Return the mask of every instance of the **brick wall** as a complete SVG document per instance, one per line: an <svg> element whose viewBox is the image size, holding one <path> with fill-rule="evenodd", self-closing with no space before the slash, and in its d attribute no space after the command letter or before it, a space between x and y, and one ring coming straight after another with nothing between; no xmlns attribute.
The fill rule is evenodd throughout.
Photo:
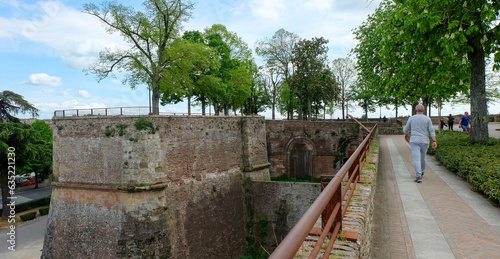
<svg viewBox="0 0 500 259"><path fill-rule="evenodd" d="M138 117L95 117L55 119L54 144L54 187L42 258L117 258L121 257L226 258L237 258L244 253L246 245L244 197L242 183L244 174L269 179L264 121L262 117L176 117L156 116ZM146 119L154 126L140 131L133 125L142 118Z"/></svg>
<svg viewBox="0 0 500 259"><path fill-rule="evenodd" d="M266 121L267 142L268 148L269 160L271 164L270 173L272 177L288 174L290 166L290 154L294 142L300 141L305 142L312 146L313 152L313 174L316 178L322 175L333 175L340 167L339 159L342 157L342 153L345 152L344 156L351 150L355 150L357 146L367 133L353 122L321 121L314 122L302 121Z"/></svg>

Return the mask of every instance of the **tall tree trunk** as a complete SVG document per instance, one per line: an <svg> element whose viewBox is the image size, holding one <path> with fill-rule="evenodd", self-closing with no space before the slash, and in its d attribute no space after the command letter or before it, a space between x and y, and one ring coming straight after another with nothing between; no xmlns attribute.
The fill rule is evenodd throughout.
<svg viewBox="0 0 500 259"><path fill-rule="evenodd" d="M427 108L429 105L429 99L428 97L424 97L423 99L422 97L422 102L424 106L424 115L427 115Z"/></svg>
<svg viewBox="0 0 500 259"><path fill-rule="evenodd" d="M152 114L155 115L159 115L159 111L160 95L160 90L159 86L153 86L152 91Z"/></svg>
<svg viewBox="0 0 500 259"><path fill-rule="evenodd" d="M38 183L38 170L36 170L35 173L35 185L34 189L38 189L39 188Z"/></svg>
<svg viewBox="0 0 500 259"><path fill-rule="evenodd" d="M470 88L471 102L471 140L476 141L487 142L489 138L488 127L488 120L487 103L485 87L485 63L484 50L481 46L478 39L473 44L472 42L473 51L468 54L468 57L471 63L471 84Z"/></svg>
<svg viewBox="0 0 500 259"><path fill-rule="evenodd" d="M204 96L203 96L199 99L201 100L202 110L202 116L205 116L206 114L206 101Z"/></svg>
<svg viewBox="0 0 500 259"><path fill-rule="evenodd" d="M191 96L188 96L187 100L188 98L188 105L187 103L188 107L188 115L191 115Z"/></svg>
<svg viewBox="0 0 500 259"><path fill-rule="evenodd" d="M344 120L346 119L345 112L345 92L343 84L342 87L342 119Z"/></svg>
<svg viewBox="0 0 500 259"><path fill-rule="evenodd" d="M397 120L398 118L398 101L396 97L395 102L395 116Z"/></svg>
<svg viewBox="0 0 500 259"><path fill-rule="evenodd" d="M299 88L298 95L299 99L299 103L298 112L299 120L303 120L303 104L302 95L300 90Z"/></svg>
<svg viewBox="0 0 500 259"><path fill-rule="evenodd" d="M273 92L272 110L272 120L275 120L275 114L276 98L276 87L274 87Z"/></svg>
<svg viewBox="0 0 500 259"><path fill-rule="evenodd" d="M307 103L308 107L308 113L307 120L310 121L312 120L312 112L311 108L312 109L311 101L308 97Z"/></svg>
<svg viewBox="0 0 500 259"><path fill-rule="evenodd" d="M219 116L220 108L218 104L216 103L213 104L214 110L214 114L215 116Z"/></svg>

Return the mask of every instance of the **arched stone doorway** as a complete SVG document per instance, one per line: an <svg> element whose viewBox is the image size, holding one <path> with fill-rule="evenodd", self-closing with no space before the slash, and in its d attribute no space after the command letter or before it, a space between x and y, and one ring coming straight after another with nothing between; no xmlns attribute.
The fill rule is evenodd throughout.
<svg viewBox="0 0 500 259"><path fill-rule="evenodd" d="M302 137L298 137L290 140L287 146L287 154L288 174L290 177L305 176L313 176L314 161L315 149L314 143L307 139Z"/></svg>

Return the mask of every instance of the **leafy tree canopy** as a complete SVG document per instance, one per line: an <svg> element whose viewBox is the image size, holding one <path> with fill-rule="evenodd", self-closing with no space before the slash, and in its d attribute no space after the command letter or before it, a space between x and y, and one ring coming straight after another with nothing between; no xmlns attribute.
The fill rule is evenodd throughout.
<svg viewBox="0 0 500 259"><path fill-rule="evenodd" d="M38 110L31 104L27 101L22 96L11 91L7 90L0 92L0 122L11 121L17 121L19 120L13 116L19 113L30 113L34 117L38 116Z"/></svg>

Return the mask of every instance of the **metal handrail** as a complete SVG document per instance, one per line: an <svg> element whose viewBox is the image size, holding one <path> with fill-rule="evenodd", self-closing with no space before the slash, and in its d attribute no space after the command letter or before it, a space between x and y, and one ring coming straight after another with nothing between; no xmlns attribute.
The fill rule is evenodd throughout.
<svg viewBox="0 0 500 259"><path fill-rule="evenodd" d="M342 220L352 197L357 184L360 178L360 173L367 155L371 141L373 138L378 124L376 124L341 169L337 173L309 208L270 256L269 259L280 259L293 258L296 254L313 228L322 213L325 214L325 209L329 204L334 208L329 215L328 220L323 219L324 224L322 232L316 244L309 257L310 258L316 258L326 237L330 232L332 237L336 237L342 228ZM324 258L328 258L336 238L331 238L329 243L326 249ZM349 174L349 180L342 193L341 186L342 179ZM342 209L342 202L351 185L349 196L345 201L346 206ZM333 231L330 229L334 227Z"/></svg>
<svg viewBox="0 0 500 259"><path fill-rule="evenodd" d="M58 110L54 110L54 117L70 117L77 116L75 117L92 116L111 116L134 115L148 115L150 111L150 107L146 106L136 106L134 107L113 107L91 108L74 109ZM208 113L204 115L201 113L193 113L171 112L160 112L159 115L163 115L184 116L216 116L212 113ZM220 115L223 116L242 116L240 115Z"/></svg>

